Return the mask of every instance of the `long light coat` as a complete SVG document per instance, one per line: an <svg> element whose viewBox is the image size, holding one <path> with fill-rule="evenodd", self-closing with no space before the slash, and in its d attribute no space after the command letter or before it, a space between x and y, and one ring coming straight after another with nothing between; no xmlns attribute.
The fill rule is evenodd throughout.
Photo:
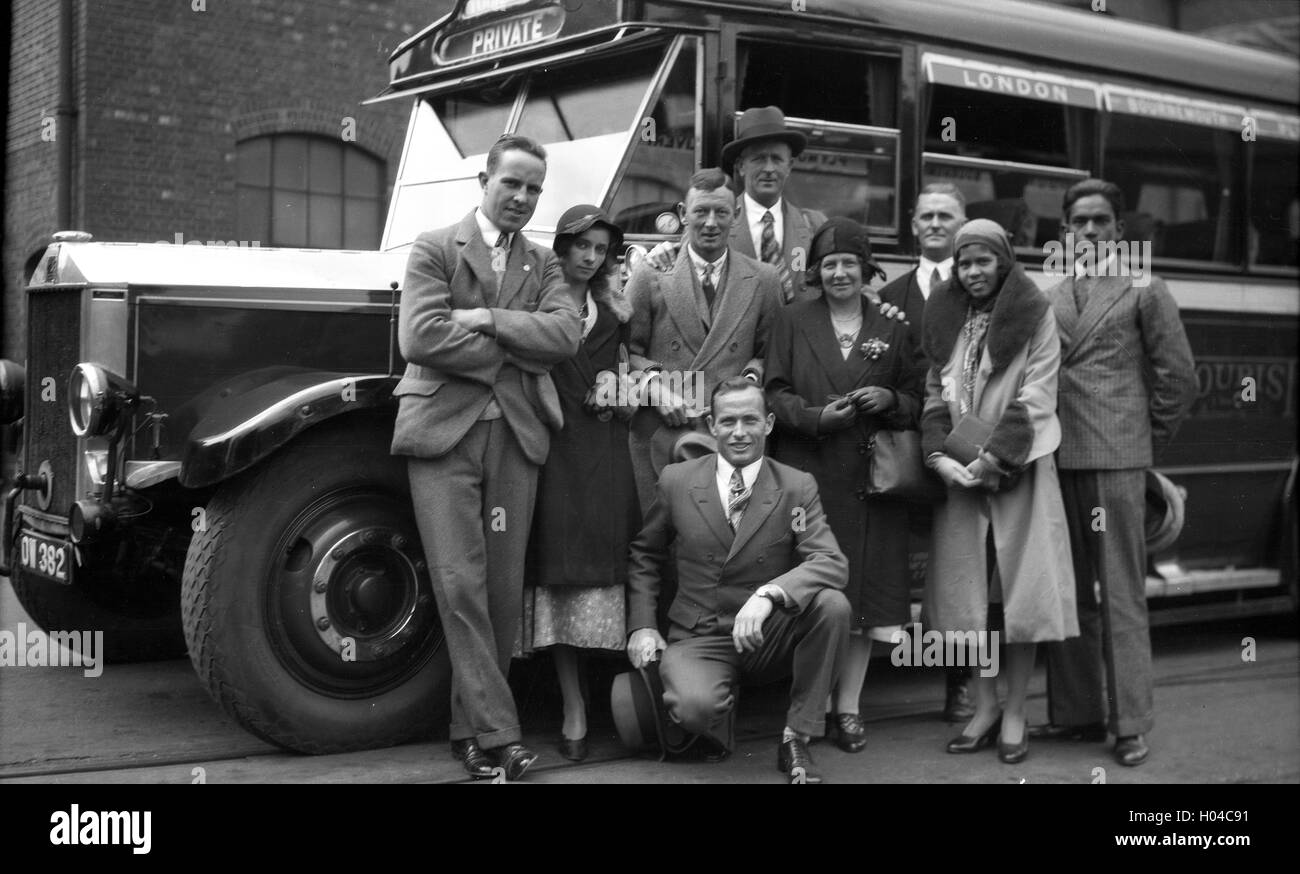
<svg viewBox="0 0 1300 874"><path fill-rule="evenodd" d="M986 631L990 589L985 540L992 526L997 572L994 589L1000 588L1004 617L1003 642L1016 643L1058 640L1078 635L1074 581L1067 525L1053 456L1062 434L1055 410L1060 349L1055 317L1047 301L1018 266L1008 276L995 304L975 382L972 413L996 426L984 449L1006 467L1023 471L1018 484L999 492L949 488L947 500L935 507L931 555L927 574L925 606L930 627L943 632ZM969 298L952 280L936 290L927 305L924 335L932 364L928 374L923 419L925 452L941 450L943 439L961 417L958 405L966 341L961 334Z"/></svg>

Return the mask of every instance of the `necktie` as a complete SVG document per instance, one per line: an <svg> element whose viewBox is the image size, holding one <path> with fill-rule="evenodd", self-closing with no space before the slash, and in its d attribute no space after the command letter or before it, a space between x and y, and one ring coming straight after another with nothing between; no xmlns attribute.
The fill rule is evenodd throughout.
<svg viewBox="0 0 1300 874"><path fill-rule="evenodd" d="M936 267L931 272L928 284L928 292L933 293L943 280L940 274L940 270Z"/></svg>
<svg viewBox="0 0 1300 874"><path fill-rule="evenodd" d="M774 228L774 217L770 211L765 211L761 219L762 225L760 255L762 262L777 265L781 263L781 257L780 250L775 239Z"/></svg>
<svg viewBox="0 0 1300 874"><path fill-rule="evenodd" d="M505 233L501 233L498 237L495 246L493 250L492 267L499 277L506 272L508 256L508 237Z"/></svg>
<svg viewBox="0 0 1300 874"><path fill-rule="evenodd" d="M737 530L750 498L750 492L745 488L740 469L734 468L730 479L729 488L727 518L733 532Z"/></svg>
<svg viewBox="0 0 1300 874"><path fill-rule="evenodd" d="M1091 278L1086 276L1076 276L1073 289L1077 312L1081 315L1086 306L1090 287Z"/></svg>
<svg viewBox="0 0 1300 874"><path fill-rule="evenodd" d="M713 264L706 264L704 267L704 274L702 280L702 287L710 312L712 312L716 291L712 276Z"/></svg>

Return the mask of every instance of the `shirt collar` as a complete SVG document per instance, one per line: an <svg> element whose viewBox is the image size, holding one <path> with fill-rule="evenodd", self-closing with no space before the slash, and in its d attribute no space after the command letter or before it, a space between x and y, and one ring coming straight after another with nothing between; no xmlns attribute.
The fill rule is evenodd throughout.
<svg viewBox="0 0 1300 874"><path fill-rule="evenodd" d="M483 212L482 208L478 207L475 211L475 219L483 239L489 249L494 248L498 236L502 233ZM511 246L513 239L513 232L507 235L507 249Z"/></svg>
<svg viewBox="0 0 1300 874"><path fill-rule="evenodd" d="M937 269L941 279L946 279L950 277L952 268L953 259L950 257L938 262L932 260L922 255L919 260L918 269L918 273L927 279L932 272Z"/></svg>
<svg viewBox="0 0 1300 874"><path fill-rule="evenodd" d="M729 251L729 249L724 249L723 254L716 260L712 262L708 262L695 251L692 245L688 244L686 248L696 273L702 274L706 264L712 264L713 268L713 275L718 276L725 267Z"/></svg>
<svg viewBox="0 0 1300 874"><path fill-rule="evenodd" d="M734 469L733 465L718 452L717 457L717 481L721 489L729 489L730 480ZM760 458L740 469L743 483L746 489L752 489L764 459Z"/></svg>
<svg viewBox="0 0 1300 874"><path fill-rule="evenodd" d="M1081 278L1089 275L1096 276L1108 276L1117 275L1115 264L1118 255L1112 251L1111 254L1099 264L1092 264L1093 269L1090 275L1087 267L1090 262L1079 260L1074 261L1075 273L1075 278Z"/></svg>
<svg viewBox="0 0 1300 874"><path fill-rule="evenodd" d="M766 207L760 204L750 196L747 191L742 196L747 217L750 224L760 223L764 212L770 211L774 219L774 225L779 228L783 225L783 198L778 198L777 202L771 207Z"/></svg>

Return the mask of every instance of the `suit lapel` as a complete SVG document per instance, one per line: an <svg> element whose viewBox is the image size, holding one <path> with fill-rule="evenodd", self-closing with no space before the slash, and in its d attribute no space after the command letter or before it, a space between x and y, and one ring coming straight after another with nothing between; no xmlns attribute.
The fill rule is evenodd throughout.
<svg viewBox="0 0 1300 874"><path fill-rule="evenodd" d="M671 318L677 325L678 335L688 351L694 355L705 341L705 330L696 296L696 288L693 266L686 245L683 245L671 274L659 278L664 301Z"/></svg>
<svg viewBox="0 0 1300 874"><path fill-rule="evenodd" d="M480 299L476 301L453 301L453 305L459 307L470 303L489 307L497 289L497 280L495 272L491 268L491 256L478 228L473 211L459 225L456 236L456 242L459 249L461 259L477 280L477 289Z"/></svg>
<svg viewBox="0 0 1300 874"><path fill-rule="evenodd" d="M1102 276L1095 279L1090 290L1085 308L1079 316L1075 334L1075 348L1081 346L1083 341L1095 330L1099 322L1129 288L1130 280L1125 277ZM1071 285L1071 304L1073 304L1073 285Z"/></svg>
<svg viewBox="0 0 1300 874"><path fill-rule="evenodd" d="M751 496L733 540L728 555L728 561L734 556L752 539L775 509L782 492L776 485L768 463L764 459L752 488Z"/></svg>
<svg viewBox="0 0 1300 874"><path fill-rule="evenodd" d="M736 214L730 234L730 248L740 251L752 258L757 258L759 254L755 253L752 237L750 232L747 214L743 195L737 195L736 200Z"/></svg>
<svg viewBox="0 0 1300 874"><path fill-rule="evenodd" d="M845 362L839 352L839 346L830 317L829 309L823 298L817 298L815 302L806 308L800 322L799 326L814 355L835 391L842 394L851 388L845 386L846 370L844 366ZM823 399L809 399L811 403L819 404Z"/></svg>
<svg viewBox="0 0 1300 874"><path fill-rule="evenodd" d="M1062 361L1069 357L1074 348L1073 340L1076 335L1079 315L1076 310L1073 294L1073 279L1066 279L1047 292L1057 320L1058 332L1062 348Z"/></svg>
<svg viewBox="0 0 1300 874"><path fill-rule="evenodd" d="M801 250L804 257L805 268L812 237L812 230L802 212L787 200L783 200L782 206L784 215L783 244L783 253L787 265L792 265L796 250Z"/></svg>
<svg viewBox="0 0 1300 874"><path fill-rule="evenodd" d="M717 302L716 315L696 357L696 362L700 364L708 361L723 349L737 329L751 302L750 290L755 286L755 273L752 268L752 263L736 257L734 252L728 257L725 271L726 283L717 290L722 299Z"/></svg>
<svg viewBox="0 0 1300 874"><path fill-rule="evenodd" d="M717 471L716 455L711 457L708 463L700 465L697 477L690 487L692 503L703 518L708 528L723 546L731 546L735 536L731 531L725 515L725 509L721 505L716 483Z"/></svg>

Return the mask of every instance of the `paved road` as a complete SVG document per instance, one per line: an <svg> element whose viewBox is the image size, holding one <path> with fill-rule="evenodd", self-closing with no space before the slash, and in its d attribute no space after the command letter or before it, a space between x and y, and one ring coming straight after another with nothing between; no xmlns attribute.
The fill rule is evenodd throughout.
<svg viewBox="0 0 1300 874"><path fill-rule="evenodd" d="M1150 737L1154 754L1146 765L1132 770L1114 764L1105 745L1037 743L1020 766L1002 765L991 751L971 756L948 756L942 746L957 731L936 718L943 678L937 669L893 667L885 657L874 660L863 697L870 739L866 751L850 756L822 743L813 753L831 781L862 783L1114 783L1173 783L1300 782L1300 650L1294 620L1273 618L1158 629L1155 638L1157 727ZM199 686L187 660L137 665L109 665L99 678L88 678L77 668L0 667L0 783L189 783L201 776L208 783L313 782L437 783L463 780L443 741L413 744L398 748L319 757L289 754L256 740L227 719ZM737 754L721 764L662 763L626 755L604 718L594 722L592 759L577 766L564 761L548 747L559 718L545 684L534 681L530 740L543 754L530 783L781 783L774 761L782 710L780 688L747 692L742 705ZM0 630L14 631L20 621L32 624L19 607L6 580L0 583ZM1030 719L1045 717L1044 674L1040 667L1031 686ZM1255 661L1242 661L1242 638L1255 638Z"/></svg>

